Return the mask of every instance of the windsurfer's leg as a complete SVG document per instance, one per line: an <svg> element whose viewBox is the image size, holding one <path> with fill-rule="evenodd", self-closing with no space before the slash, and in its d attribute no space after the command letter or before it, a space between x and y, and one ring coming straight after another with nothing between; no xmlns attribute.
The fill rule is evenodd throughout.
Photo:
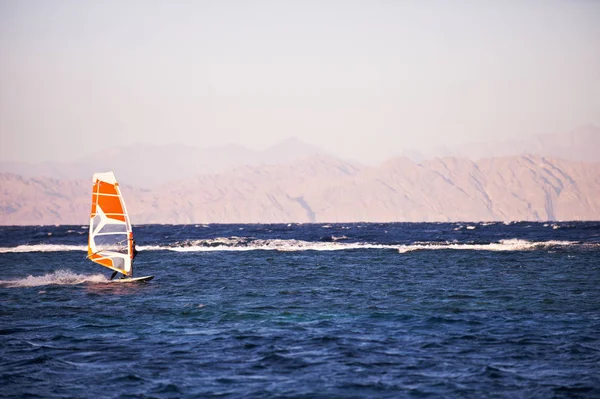
<svg viewBox="0 0 600 399"><path fill-rule="evenodd" d="M115 277L118 272L116 271L114 271L111 276L110 279L111 280Z"/></svg>

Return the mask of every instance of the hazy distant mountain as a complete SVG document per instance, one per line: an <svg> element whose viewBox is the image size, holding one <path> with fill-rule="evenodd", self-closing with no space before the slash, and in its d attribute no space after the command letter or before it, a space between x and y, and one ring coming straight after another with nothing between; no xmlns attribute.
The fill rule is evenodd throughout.
<svg viewBox="0 0 600 399"><path fill-rule="evenodd" d="M458 158L434 159L417 164L406 158L395 158L377 167L367 167L326 156L317 155L283 164L244 166L216 174L206 174L166 184L154 190L144 190L126 185L122 187L134 224L149 223L343 222L364 221L380 222L391 221L484 221L535 220L600 220L600 163L577 162L533 156L520 156L484 159L477 162ZM0 177L0 224L87 224L88 218L91 184L90 180L75 181L44 178L30 179L3 173Z"/></svg>
<svg viewBox="0 0 600 399"><path fill-rule="evenodd" d="M155 187L166 182L188 178L201 174L215 173L238 166L265 163L270 164L290 161L315 154L325 154L325 151L294 138L290 138L264 150L252 150L242 146L233 144L208 148L201 148L179 144L165 145L154 145L142 144L126 147L120 147L100 153L93 153L73 162L45 162L37 164L20 162L0 162L0 173L10 173L28 177L49 177L57 179L90 179L94 172L113 170L121 181L147 188Z"/></svg>
<svg viewBox="0 0 600 399"><path fill-rule="evenodd" d="M405 155L416 161L438 157L446 157L450 156L467 158L476 160L484 158L499 157L528 154L566 159L575 161L600 162L600 127L592 125L580 127L569 132L552 134L535 135L518 140L499 140L487 142L474 143L454 148L442 147L432 148L419 151L405 151Z"/></svg>
<svg viewBox="0 0 600 399"><path fill-rule="evenodd" d="M89 180L94 172L113 170L122 182L145 188L155 188L161 184L191 178L198 175L220 173L232 168L247 165L275 164L286 163L317 154L328 155L325 151L295 138L289 138L264 150L254 150L238 145L232 144L218 147L202 148L180 144L164 145L153 145L143 144L126 147L119 147L100 153L90 154L74 162L45 162L37 164L16 162L0 162L0 173L10 173L26 177L47 177L72 180L83 179ZM577 161L600 162L600 128L588 125L567 133L532 136L519 141L501 141L490 143L478 143L456 148L438 147L422 150L404 151L403 155L416 162L422 162L428 159L450 157L461 157L475 160L479 159L529 154Z"/></svg>

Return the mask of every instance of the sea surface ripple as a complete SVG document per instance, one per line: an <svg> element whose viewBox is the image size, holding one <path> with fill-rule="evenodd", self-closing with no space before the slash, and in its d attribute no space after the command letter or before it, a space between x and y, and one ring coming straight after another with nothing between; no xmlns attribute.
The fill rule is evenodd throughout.
<svg viewBox="0 0 600 399"><path fill-rule="evenodd" d="M226 225L155 225L133 226L141 252L136 260L136 275L155 275L155 280L146 284L109 284L109 271L86 260L87 226L0 227L0 397L91 398L299 397L310 398L362 397L499 397L545 398L600 397L600 222L540 223L450 223Z"/></svg>

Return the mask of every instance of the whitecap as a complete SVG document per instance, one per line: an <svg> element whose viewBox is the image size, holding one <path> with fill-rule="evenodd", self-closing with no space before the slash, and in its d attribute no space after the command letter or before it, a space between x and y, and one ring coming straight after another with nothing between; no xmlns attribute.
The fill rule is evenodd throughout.
<svg viewBox="0 0 600 399"><path fill-rule="evenodd" d="M292 239L288 240L284 239L258 239L243 237L221 237L212 239L196 240L183 241L170 246L152 246L140 247L140 249L149 250L166 250L178 252L201 252L224 251L245 251L264 250L288 252L312 250L317 251L332 251L354 249L397 249L398 245L387 245L363 243L348 243L336 242L335 239L331 242L315 242ZM336 239L340 240L348 237L342 236Z"/></svg>
<svg viewBox="0 0 600 399"><path fill-rule="evenodd" d="M77 274L72 272L69 270L59 270L52 273L49 273L42 276L34 276L30 275L27 277L22 279L8 280L0 280L0 284L11 288L18 287L32 287L48 285L70 285L79 284L87 282L96 283L101 283L109 281L102 274L88 275Z"/></svg>
<svg viewBox="0 0 600 399"><path fill-rule="evenodd" d="M495 243L483 244L451 243L447 242L443 243L418 243L410 245L401 245L398 250L401 253L405 253L420 250L442 250L446 249L461 250L501 251L521 251L539 249L558 246L567 246L577 244L576 242L570 241L553 241L535 242L519 239L506 239Z"/></svg>
<svg viewBox="0 0 600 399"><path fill-rule="evenodd" d="M334 242L335 241L341 240L348 239L348 237L344 235L340 236L336 236L332 235L331 238Z"/></svg>
<svg viewBox="0 0 600 399"><path fill-rule="evenodd" d="M79 245L68 245L46 244L37 244L33 245L21 245L14 247L0 247L0 253L8 253L37 252L50 252L73 251L87 251L87 246Z"/></svg>

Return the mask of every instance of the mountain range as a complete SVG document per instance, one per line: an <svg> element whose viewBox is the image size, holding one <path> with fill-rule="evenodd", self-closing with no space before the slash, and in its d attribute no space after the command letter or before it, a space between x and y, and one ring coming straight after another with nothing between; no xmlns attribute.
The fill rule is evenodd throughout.
<svg viewBox="0 0 600 399"><path fill-rule="evenodd" d="M83 154L78 160L71 162L46 162L36 163L14 162L0 162L0 173L8 173L28 177L47 177L72 180L87 179L95 172L113 170L121 181L143 188L155 189L161 185L176 180L191 178L198 175L224 173L233 168L249 165L253 166L283 164L303 159L315 154L334 156L321 148L305 143L295 138L289 138L263 150L254 150L235 144L217 147L201 148L182 144L160 145L141 144L128 147L118 147L99 153ZM404 155L417 162L421 162L429 159L454 157L475 160L487 158L529 154L575 161L600 162L600 128L592 125L586 125L569 132L534 136L515 141L499 141L488 143L477 143L455 148L436 148L419 151L406 151ZM345 161L354 164L359 164L358 161Z"/></svg>
<svg viewBox="0 0 600 399"><path fill-rule="evenodd" d="M146 188L156 187L170 181L192 177L199 174L216 173L241 165L257 165L263 163L281 163L315 154L327 154L325 151L294 138L288 138L264 150L254 150L235 144L216 147L202 148L181 144L159 145L141 144L104 150L100 153L91 153L71 162L42 162L38 163L18 162L0 162L0 173L16 174L25 177L50 177L58 179L89 179L95 172L112 170L118 173L119 179Z"/></svg>
<svg viewBox="0 0 600 399"><path fill-rule="evenodd" d="M121 186L133 224L158 223L248 223L301 222L397 222L551 220L600 220L600 163L578 162L532 155L489 158L474 161L463 158L439 158L417 163L405 157L394 158L376 167L370 167L319 154L285 163L240 166L223 172L200 175L166 183L152 189L129 186L126 182ZM0 177L0 225L40 224L88 224L91 196L91 179L59 179L44 177L30 178L4 172Z"/></svg>
<svg viewBox="0 0 600 399"><path fill-rule="evenodd" d="M134 223L255 223L292 222L491 221L536 220L600 220L600 127L584 126L569 133L535 136L518 141L466 146L451 150L456 154L416 161L407 157L396 157L374 167L336 157L292 137L261 152L234 145L204 149L181 145L160 146L142 145L114 149L107 153L93 154L74 162L20 163L0 163L0 224L84 224L88 222L92 173L99 171L114 170L120 182Z"/></svg>

